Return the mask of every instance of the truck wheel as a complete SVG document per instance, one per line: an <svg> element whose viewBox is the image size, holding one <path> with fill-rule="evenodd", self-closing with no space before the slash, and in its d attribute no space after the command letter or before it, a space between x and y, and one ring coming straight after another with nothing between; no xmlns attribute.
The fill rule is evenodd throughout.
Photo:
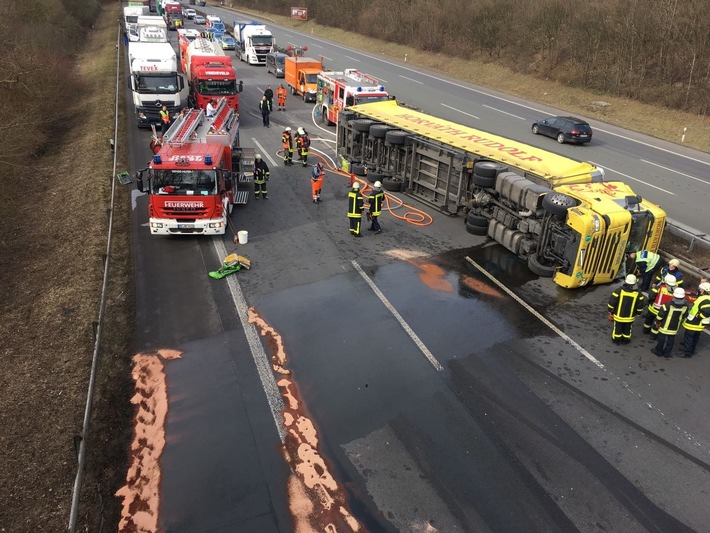
<svg viewBox="0 0 710 533"><path fill-rule="evenodd" d="M541 277L552 277L555 273L557 269L556 266L549 266L541 262L537 254L535 253L528 257L528 268L535 274Z"/></svg>
<svg viewBox="0 0 710 533"><path fill-rule="evenodd" d="M385 141L393 145L407 145L411 144L411 139L409 133L401 130L391 130L386 132Z"/></svg>
<svg viewBox="0 0 710 533"><path fill-rule="evenodd" d="M381 173L373 172L369 172L367 175L368 180L370 183L374 183L378 181L382 182L388 175Z"/></svg>
<svg viewBox="0 0 710 533"><path fill-rule="evenodd" d="M382 184L384 189L391 192L401 192L404 185L403 179L396 177L384 177L382 180Z"/></svg>
<svg viewBox="0 0 710 533"><path fill-rule="evenodd" d="M470 224L467 219L465 224L467 232L471 234L479 236L483 236L487 235L488 229L486 225L486 227Z"/></svg>
<svg viewBox="0 0 710 533"><path fill-rule="evenodd" d="M478 186L484 188L491 188L491 189L495 187L496 180L496 176L490 177L480 176L474 173L472 177L473 183Z"/></svg>
<svg viewBox="0 0 710 533"><path fill-rule="evenodd" d="M364 165L352 164L351 163L350 169L352 173L358 176L365 176L366 172L366 168Z"/></svg>
<svg viewBox="0 0 710 533"><path fill-rule="evenodd" d="M376 139L382 139L386 137L387 132L391 130L391 127L383 124L374 124L370 127L369 134L370 136Z"/></svg>
<svg viewBox="0 0 710 533"><path fill-rule="evenodd" d="M466 216L466 224L479 227L483 227L487 229L489 224L489 219L482 215L476 214L472 211L469 211Z"/></svg>
<svg viewBox="0 0 710 533"><path fill-rule="evenodd" d="M569 208L574 207L579 204L575 199L567 195L560 193L551 192L544 195L542 202L542 206L545 211L559 218L564 219Z"/></svg>
<svg viewBox="0 0 710 533"><path fill-rule="evenodd" d="M367 133L374 121L370 119L358 119L351 121L354 130L360 132Z"/></svg>

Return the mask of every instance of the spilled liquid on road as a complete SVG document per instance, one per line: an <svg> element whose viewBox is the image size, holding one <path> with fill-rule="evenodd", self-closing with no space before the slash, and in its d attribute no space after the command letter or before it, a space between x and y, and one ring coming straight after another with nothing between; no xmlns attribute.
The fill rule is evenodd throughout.
<svg viewBox="0 0 710 533"><path fill-rule="evenodd" d="M294 521L294 531L298 533L321 532L363 532L363 528L348 508L345 492L331 473L328 465L320 450L317 430L300 395L297 385L287 367L288 359L280 334L253 310L249 308L249 322L255 325L261 336L266 338L267 344L271 350L272 370L280 376L276 381L285 404L283 418L286 431L285 441L282 446L283 455L291 470L287 488L289 509Z"/></svg>

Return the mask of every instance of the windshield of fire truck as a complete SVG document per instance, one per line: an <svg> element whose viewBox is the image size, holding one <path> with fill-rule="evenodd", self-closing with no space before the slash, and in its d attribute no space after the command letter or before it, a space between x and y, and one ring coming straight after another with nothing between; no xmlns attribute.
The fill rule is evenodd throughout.
<svg viewBox="0 0 710 533"><path fill-rule="evenodd" d="M174 94L178 89L177 74L159 74L137 73L136 78L138 90L139 93L157 93Z"/></svg>
<svg viewBox="0 0 710 533"><path fill-rule="evenodd" d="M232 95L237 94L236 89L236 80L199 80L199 89L201 94L211 96L215 96Z"/></svg>
<svg viewBox="0 0 710 533"><path fill-rule="evenodd" d="M649 232L653 225L654 219L653 215L649 211L643 210L645 211L631 211L632 223L627 246L627 251L636 251L645 249L647 239Z"/></svg>
<svg viewBox="0 0 710 533"><path fill-rule="evenodd" d="M271 36L264 36L254 35L256 36L252 36L252 44L255 46L271 46L273 42L273 37Z"/></svg>
<svg viewBox="0 0 710 533"><path fill-rule="evenodd" d="M199 195L213 195L217 193L217 179L215 170L182 170L175 169L171 170L153 170L151 181L151 194Z"/></svg>

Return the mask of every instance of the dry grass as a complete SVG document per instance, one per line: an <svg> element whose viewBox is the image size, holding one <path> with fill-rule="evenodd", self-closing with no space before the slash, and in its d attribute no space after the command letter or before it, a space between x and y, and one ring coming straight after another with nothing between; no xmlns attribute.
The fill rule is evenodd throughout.
<svg viewBox="0 0 710 533"><path fill-rule="evenodd" d="M72 125L31 168L17 170L16 181L2 183L2 195L14 208L15 231L4 236L0 253L3 277L0 329L0 351L3 355L2 394L0 398L0 465L2 503L0 507L0 525L6 531L22 532L57 531L66 530L72 483L77 468L72 439L80 432L93 346L93 322L97 317L107 230L107 212L112 162L107 140L112 137L111 106L114 99L118 3L106 8L89 39L86 53L79 58L74 74L82 79L83 93L64 99L61 104L69 113ZM112 281L112 323L107 332L107 355L127 357L127 338L116 334L116 326L126 325L130 310L129 244L125 237L115 243L116 259ZM128 236L129 206L124 189L119 200L118 226ZM98 479L104 467L93 462L88 476L89 486ZM102 376L111 372L102 367Z"/></svg>
<svg viewBox="0 0 710 533"><path fill-rule="evenodd" d="M554 82L516 73L493 63L473 59L468 61L437 54L424 52L400 45L381 41L338 29L320 26L315 21L295 22L288 18L267 13L243 11L254 16L272 20L280 25L289 26L305 33L312 33L319 37L402 62L406 56L408 64L418 68L423 68L433 73L439 73L514 96L562 109L568 112L622 127L676 143L680 143L684 128L686 128L685 146L705 151L710 144L710 118L648 105L625 98L612 97L585 90L567 87ZM609 105L600 106L594 104L601 101Z"/></svg>

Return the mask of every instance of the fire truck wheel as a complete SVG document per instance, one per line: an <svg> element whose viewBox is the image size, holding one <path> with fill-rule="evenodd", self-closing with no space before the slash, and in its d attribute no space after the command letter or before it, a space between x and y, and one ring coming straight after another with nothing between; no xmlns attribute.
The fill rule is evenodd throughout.
<svg viewBox="0 0 710 533"><path fill-rule="evenodd" d="M370 183L374 183L378 181L382 182L386 177L388 177L386 174L374 172L369 172L367 175L368 180Z"/></svg>
<svg viewBox="0 0 710 533"><path fill-rule="evenodd" d="M403 179L396 177L384 177L382 180L382 184L384 189L391 192L401 192L403 188L404 184Z"/></svg>
<svg viewBox="0 0 710 533"><path fill-rule="evenodd" d="M350 169L353 174L360 176L365 176L366 174L366 168L364 165L352 164L351 163Z"/></svg>
<svg viewBox="0 0 710 533"><path fill-rule="evenodd" d="M473 225L466 221L465 225L468 233L479 236L483 236L487 235L488 229L487 227Z"/></svg>
<svg viewBox="0 0 710 533"><path fill-rule="evenodd" d="M409 133L401 130L391 130L386 133L385 138L386 142L392 145L411 145L411 139Z"/></svg>
<svg viewBox="0 0 710 533"><path fill-rule="evenodd" d="M374 124L370 127L369 134L370 136L376 139L382 139L386 137L387 132L391 130L391 127L383 124Z"/></svg>
<svg viewBox="0 0 710 533"><path fill-rule="evenodd" d="M352 121L352 126L354 130L360 132L367 133L374 121L370 119L357 119Z"/></svg>
<svg viewBox="0 0 710 533"><path fill-rule="evenodd" d="M466 216L466 223L473 226L484 227L487 229L489 224L489 219L482 215L477 214L472 211L469 211Z"/></svg>
<svg viewBox="0 0 710 533"><path fill-rule="evenodd" d="M552 277L555 273L557 269L554 265L550 266L542 263L536 253L534 253L528 257L528 266L531 271L535 274L541 277Z"/></svg>
<svg viewBox="0 0 710 533"><path fill-rule="evenodd" d="M556 217L564 219L569 208L579 205L575 199L567 195L561 193L549 192L543 197L542 204L543 209Z"/></svg>

